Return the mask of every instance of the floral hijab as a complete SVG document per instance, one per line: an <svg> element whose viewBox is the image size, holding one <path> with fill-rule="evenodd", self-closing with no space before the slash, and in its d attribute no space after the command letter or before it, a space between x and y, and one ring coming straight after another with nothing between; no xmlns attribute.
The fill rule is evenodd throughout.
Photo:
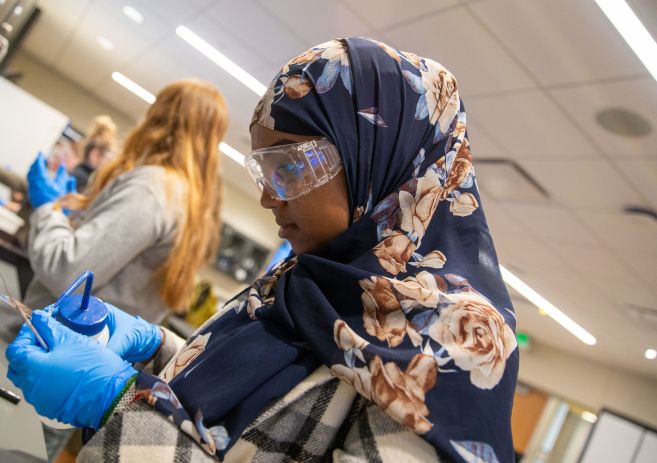
<svg viewBox="0 0 657 463"><path fill-rule="evenodd" d="M207 450L221 457L269 402L285 394L322 363L393 418L426 439L441 456L460 462L513 462L510 417L518 366L514 313L502 279L478 193L466 131L466 115L453 74L436 62L363 37L329 41L311 49L287 63L274 79L256 109L253 121L286 133L324 135L338 147L347 179L353 224L319 254L289 259L272 273L253 284L244 300L236 299L224 313L205 324L163 374L175 396L172 418L187 432L198 435Z"/></svg>

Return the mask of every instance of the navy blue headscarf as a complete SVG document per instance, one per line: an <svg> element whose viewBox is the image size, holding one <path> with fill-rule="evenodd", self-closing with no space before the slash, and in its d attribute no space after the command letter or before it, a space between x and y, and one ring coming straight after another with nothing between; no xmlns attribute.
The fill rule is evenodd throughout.
<svg viewBox="0 0 657 463"><path fill-rule="evenodd" d="M242 431L272 399L283 395L322 364L397 421L419 434L441 454L457 461L513 462L510 417L518 365L513 310L499 271L497 259L479 197L466 132L466 114L459 97L455 78L441 64L366 38L327 41L288 62L272 82L255 111L253 123L288 133L325 136L338 147L347 179L352 220L350 227L318 254L306 254L289 260L269 275L255 282L244 301L235 300L226 314L211 320L193 337L163 375L175 395L165 392L162 383L148 385L157 401L187 433L198 433L205 448L221 457L239 437ZM189 431L187 420L193 421L196 432Z"/></svg>

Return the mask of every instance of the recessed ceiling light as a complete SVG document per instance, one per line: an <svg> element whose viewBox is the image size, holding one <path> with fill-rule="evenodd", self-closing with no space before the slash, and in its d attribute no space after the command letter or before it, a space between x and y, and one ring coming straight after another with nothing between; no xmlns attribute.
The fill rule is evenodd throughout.
<svg viewBox="0 0 657 463"><path fill-rule="evenodd" d="M103 36L98 36L97 38L97 42L106 50L110 51L114 49L114 45L110 40Z"/></svg>
<svg viewBox="0 0 657 463"><path fill-rule="evenodd" d="M134 22L138 24L142 24L144 21L144 16L136 9L128 5L124 5L122 9L123 13L130 19Z"/></svg>
<svg viewBox="0 0 657 463"><path fill-rule="evenodd" d="M647 118L633 111L621 108L608 108L597 112L596 117L597 123L606 130L615 134L630 137L641 137L649 135L652 131L652 124Z"/></svg>
<svg viewBox="0 0 657 463"><path fill-rule="evenodd" d="M181 25L176 28L176 34L205 56L241 82L259 96L261 96L266 92L267 87L250 74L211 45L186 27Z"/></svg>
<svg viewBox="0 0 657 463"><path fill-rule="evenodd" d="M226 143L222 141L219 146L220 151L227 155L229 157L238 163L243 166L245 165L245 156L241 153Z"/></svg>
<svg viewBox="0 0 657 463"><path fill-rule="evenodd" d="M134 94L150 104L152 104L156 99L155 95L154 95L121 73L119 72L112 72L112 79Z"/></svg>
<svg viewBox="0 0 657 463"><path fill-rule="evenodd" d="M651 360L653 360L657 358L657 351L654 349L647 349L644 354L645 358Z"/></svg>
<svg viewBox="0 0 657 463"><path fill-rule="evenodd" d="M18 5L20 6L16 6L13 11L14 15L19 16L23 13L24 10L22 6Z"/></svg>
<svg viewBox="0 0 657 463"><path fill-rule="evenodd" d="M624 0L595 0L595 1L607 17L651 74L656 81L657 79L657 44L645 27L629 6Z"/></svg>
<svg viewBox="0 0 657 463"><path fill-rule="evenodd" d="M594 345L598 342L595 337L539 294L533 289L500 264L500 268L503 279L507 284L517 291L536 306L539 310L544 312L563 327L587 345Z"/></svg>

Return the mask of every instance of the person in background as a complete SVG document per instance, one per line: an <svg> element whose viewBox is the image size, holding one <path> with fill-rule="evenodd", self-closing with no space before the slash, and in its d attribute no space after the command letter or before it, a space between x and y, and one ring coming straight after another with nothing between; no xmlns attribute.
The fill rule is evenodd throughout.
<svg viewBox="0 0 657 463"><path fill-rule="evenodd" d="M49 171L53 177L57 174L57 171L62 164L67 172L70 173L80 164L80 157L78 153L78 148L77 143L63 136L57 142L51 151L47 158L47 166Z"/></svg>
<svg viewBox="0 0 657 463"><path fill-rule="evenodd" d="M165 87L148 110L144 119L129 135L121 153L98 170L93 181L83 194L69 194L71 179L59 184L49 176L43 156L38 157L28 172L29 198L35 209L30 218L28 253L35 276L23 301L32 308L52 304L70 281L83 271L92 270L95 274L94 294L152 322L159 322L171 311L181 312L188 308L193 293L195 273L214 253L219 237L221 187L218 145L227 130L228 114L222 95L211 85L188 79ZM84 213L78 224L73 227L61 208ZM84 153L94 159L100 143L92 137Z"/></svg>
<svg viewBox="0 0 657 463"><path fill-rule="evenodd" d="M100 115L95 117L92 124L87 131L87 136L82 155L82 161L73 168L67 170L76 178L78 191L82 192L86 187L93 172L114 157L116 150L116 135L117 129L115 124L109 116L105 115Z"/></svg>
<svg viewBox="0 0 657 463"><path fill-rule="evenodd" d="M92 462L111 454L119 461L184 461L427 462L513 462L510 415L518 368L518 352L514 334L515 318L480 202L466 130L466 116L453 75L439 63L366 38L351 38L321 43L287 63L275 77L257 107L251 127L253 152L246 158L246 168L262 190L260 204L274 214L281 238L289 240L294 253L208 320L176 353L177 340L153 325L132 319L114 307L110 341L106 348L60 325L47 311L36 311L32 321L53 348L44 352L26 326L7 350L11 380L25 392L25 397L43 415L99 430L82 450L77 461ZM151 366L170 360L158 376L134 368L131 362L147 360L156 354Z"/></svg>

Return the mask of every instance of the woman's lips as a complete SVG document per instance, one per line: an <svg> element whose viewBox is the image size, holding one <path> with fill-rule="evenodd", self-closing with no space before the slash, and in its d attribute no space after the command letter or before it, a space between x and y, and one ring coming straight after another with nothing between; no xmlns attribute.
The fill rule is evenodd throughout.
<svg viewBox="0 0 657 463"><path fill-rule="evenodd" d="M297 227L293 224L287 224L285 225L281 225L279 228L278 232L278 236L282 239L289 239L290 236L294 231Z"/></svg>

